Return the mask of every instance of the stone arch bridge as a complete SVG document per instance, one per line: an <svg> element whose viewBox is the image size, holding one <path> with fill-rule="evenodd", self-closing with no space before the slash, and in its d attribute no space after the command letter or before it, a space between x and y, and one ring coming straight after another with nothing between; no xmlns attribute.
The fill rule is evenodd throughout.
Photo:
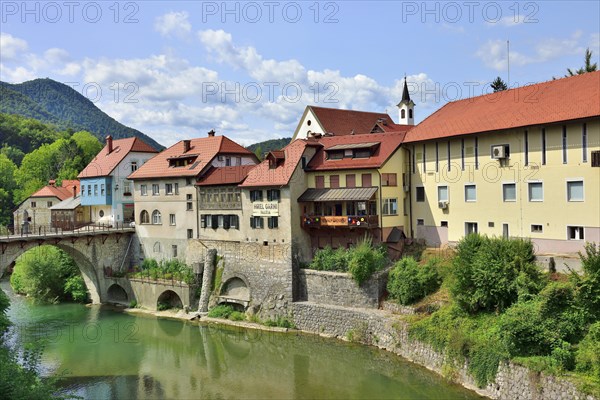
<svg viewBox="0 0 600 400"><path fill-rule="evenodd" d="M77 231L63 231L54 233L0 236L0 278L13 267L18 257L22 255L28 250L38 246L49 245L62 249L73 258L81 273L93 303L116 303L129 304L133 299L146 308L155 309L157 302L161 296L165 297L166 289L155 296L141 296L129 279L122 277L115 277L114 271L127 271L132 264L139 259L139 245L134 228L119 227L118 229L110 228L101 228ZM176 288L168 288L181 299L189 298L189 288Z"/></svg>

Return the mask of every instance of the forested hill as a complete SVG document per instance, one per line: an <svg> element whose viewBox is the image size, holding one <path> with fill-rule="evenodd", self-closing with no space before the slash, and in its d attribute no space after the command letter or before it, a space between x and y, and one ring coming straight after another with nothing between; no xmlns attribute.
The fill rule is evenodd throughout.
<svg viewBox="0 0 600 400"><path fill-rule="evenodd" d="M19 84L11 84L4 82L0 82L0 113L14 114L36 119L46 123L56 125L59 129L76 131L85 130L90 132L102 142L109 133L116 139L136 136L140 138L157 149L164 149L161 145L151 138L139 131L124 125L109 116L101 110L91 101L76 90L65 84L47 78L45 79L37 79ZM112 92L103 94L112 96Z"/></svg>
<svg viewBox="0 0 600 400"><path fill-rule="evenodd" d="M265 153L274 150L279 150L283 148L289 144L292 138L282 138L280 139L273 139L253 144L247 147L247 149L255 153L259 159L263 160L262 159Z"/></svg>

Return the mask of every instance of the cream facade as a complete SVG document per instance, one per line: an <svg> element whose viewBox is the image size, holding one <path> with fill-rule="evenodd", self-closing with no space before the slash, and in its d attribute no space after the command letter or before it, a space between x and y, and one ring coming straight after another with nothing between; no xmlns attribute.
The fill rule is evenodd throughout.
<svg viewBox="0 0 600 400"><path fill-rule="evenodd" d="M590 118L581 120L468 135L444 139L404 144L407 156L411 159L410 168L412 204L413 208L412 224L415 237L426 240L429 245L438 246L456 242L467 233L474 232L494 236L531 238L537 253L575 253L582 250L585 242L600 242L600 168L592 166L592 152L600 150L600 118ZM502 145L508 154L502 158L494 158L491 150Z"/></svg>

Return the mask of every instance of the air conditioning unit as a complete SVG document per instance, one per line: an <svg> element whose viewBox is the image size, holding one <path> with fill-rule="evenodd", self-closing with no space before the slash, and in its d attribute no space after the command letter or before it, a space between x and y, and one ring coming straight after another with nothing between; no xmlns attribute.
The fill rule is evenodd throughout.
<svg viewBox="0 0 600 400"><path fill-rule="evenodd" d="M409 185L405 185L403 186L404 192L408 192L410 191L410 187Z"/></svg>
<svg viewBox="0 0 600 400"><path fill-rule="evenodd" d="M497 146L492 146L491 151L491 155L493 159L504 159L506 156L506 150L504 145L495 145Z"/></svg>
<svg viewBox="0 0 600 400"><path fill-rule="evenodd" d="M448 201L441 201L437 203L439 204L438 205L440 209L447 209L448 207L448 203L449 205Z"/></svg>

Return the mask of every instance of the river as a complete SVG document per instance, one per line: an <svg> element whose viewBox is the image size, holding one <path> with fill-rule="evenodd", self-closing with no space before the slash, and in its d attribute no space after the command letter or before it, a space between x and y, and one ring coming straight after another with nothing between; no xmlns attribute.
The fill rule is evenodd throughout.
<svg viewBox="0 0 600 400"><path fill-rule="evenodd" d="M10 296L11 304L8 314L14 324L12 341L45 343L41 365L43 373L63 376L59 383L65 391L89 399L126 399L149 398L186 399L237 399L242 398L281 399L481 399L477 395L457 385L449 384L437 375L387 352L374 348L298 333L278 333L170 320L144 316L134 316L106 307L94 306L88 307L78 304L34 305L23 297L14 295L7 281L1 282L0 287Z"/></svg>

